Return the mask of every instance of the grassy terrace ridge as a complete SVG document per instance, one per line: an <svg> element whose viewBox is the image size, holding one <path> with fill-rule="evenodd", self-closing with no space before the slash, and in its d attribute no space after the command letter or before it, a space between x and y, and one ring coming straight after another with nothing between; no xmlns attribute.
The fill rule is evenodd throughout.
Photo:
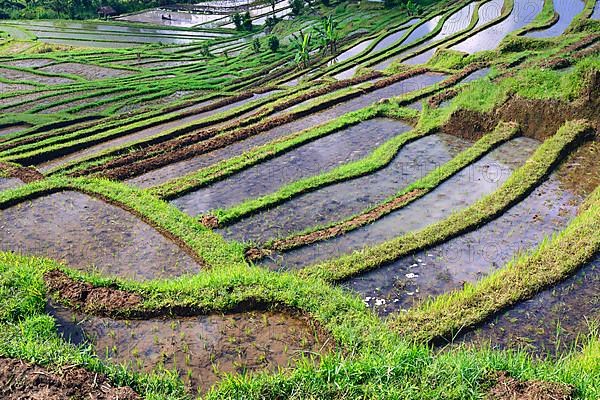
<svg viewBox="0 0 600 400"><path fill-rule="evenodd" d="M518 124L511 123L500 123L494 131L484 136L467 149L442 166L434 170L422 178L401 189L398 193L378 204L369 207L358 214L341 221L324 226L318 226L282 239L276 239L265 243L264 249L283 251L337 236L366 225L419 199L435 189L442 183L461 170L479 159L496 147L515 137L519 132ZM423 133L414 132L412 140L415 140L433 132ZM390 162L394 155L390 155Z"/></svg>
<svg viewBox="0 0 600 400"><path fill-rule="evenodd" d="M516 258L502 269L498 270L475 284L468 284L461 290L441 295L434 300L393 318L389 322L394 329L400 331L404 336L413 337L418 341L451 340L456 334L482 322L496 313L531 297L542 289L553 285L572 275L579 267L592 259L600 250L600 188L597 188L589 197L584 204L581 212L564 231L552 238L545 241L536 249L528 254L524 254Z"/></svg>
<svg viewBox="0 0 600 400"><path fill-rule="evenodd" d="M443 242L469 231L498 216L529 194L550 172L572 148L590 134L592 128L587 121L573 121L568 123L553 136L545 141L522 167L518 168L500 188L465 209L455 213L446 219L418 231L409 233L381 244L362 249L336 259L309 266L298 272L302 276L315 276L330 282L339 281L363 272L377 268L398 258Z"/></svg>

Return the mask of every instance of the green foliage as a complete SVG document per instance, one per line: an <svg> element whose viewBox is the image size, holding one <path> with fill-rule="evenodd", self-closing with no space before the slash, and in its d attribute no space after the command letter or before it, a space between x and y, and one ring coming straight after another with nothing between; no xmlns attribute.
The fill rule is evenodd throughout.
<svg viewBox="0 0 600 400"><path fill-rule="evenodd" d="M255 53L259 53L261 49L261 43L259 39L260 38L255 38L252 43L252 46Z"/></svg>
<svg viewBox="0 0 600 400"><path fill-rule="evenodd" d="M278 40L277 36L271 35L268 39L268 45L269 49L273 52L275 52L279 49L280 45L279 38Z"/></svg>
<svg viewBox="0 0 600 400"><path fill-rule="evenodd" d="M305 6L304 1L305 0L290 0L290 5L291 11L293 15L300 15L303 11Z"/></svg>
<svg viewBox="0 0 600 400"><path fill-rule="evenodd" d="M310 63L312 46L311 40L312 36L310 32L305 33L301 31L297 34L293 34L292 46L295 51L295 62L299 69L305 69L309 67Z"/></svg>
<svg viewBox="0 0 600 400"><path fill-rule="evenodd" d="M327 17L323 17L321 21L321 25L316 27L317 37L320 44L321 50L323 54L326 54L328 50L332 55L336 53L337 49L338 36L337 23L331 14Z"/></svg>

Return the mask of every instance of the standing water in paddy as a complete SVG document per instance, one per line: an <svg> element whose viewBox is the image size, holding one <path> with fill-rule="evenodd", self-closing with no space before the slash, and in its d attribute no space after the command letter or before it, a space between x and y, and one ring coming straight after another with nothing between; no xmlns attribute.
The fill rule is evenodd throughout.
<svg viewBox="0 0 600 400"><path fill-rule="evenodd" d="M542 9L544 0L515 0L513 9L509 16L501 22L493 25L452 47L451 49L468 53L473 53L479 51L495 49L505 36L519 29L532 22Z"/></svg>
<svg viewBox="0 0 600 400"><path fill-rule="evenodd" d="M217 208L226 208L239 203L246 199L263 195L274 192L281 186L299 179L315 175L331 169L339 165L351 162L359 159L387 140L409 130L410 126L397 121L381 119L362 122L357 125L314 141L259 165L241 172L227 179L181 197L171 202L177 207L188 214L195 215Z"/></svg>
<svg viewBox="0 0 600 400"><path fill-rule="evenodd" d="M431 44L442 40L467 28L471 22L475 8L475 3L470 3L449 17L445 22L440 32L431 39L427 41L423 44L417 47L417 49L425 47ZM434 48L403 61L403 63L412 65L426 63L433 55L437 49L435 46Z"/></svg>
<svg viewBox="0 0 600 400"><path fill-rule="evenodd" d="M554 0L554 9L559 15L559 20L550 27L546 29L533 31L526 34L527 37L546 38L553 37L561 35L568 28L574 17L583 11L585 4L583 0Z"/></svg>
<svg viewBox="0 0 600 400"><path fill-rule="evenodd" d="M540 143L526 138L517 138L501 146L443 183L430 193L399 210L392 213L371 224L326 241L310 245L286 252L274 254L271 260L265 262L275 269L296 269L358 250L369 245L376 245L406 233L420 229L446 218L454 212L466 208L484 196L493 192L509 177L513 170L523 165ZM262 242L272 238L261 237L257 238L246 238Z"/></svg>

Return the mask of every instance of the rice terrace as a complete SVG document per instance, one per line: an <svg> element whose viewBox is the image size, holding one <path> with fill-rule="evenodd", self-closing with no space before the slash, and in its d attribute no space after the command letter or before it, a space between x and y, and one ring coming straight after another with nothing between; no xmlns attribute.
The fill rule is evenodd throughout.
<svg viewBox="0 0 600 400"><path fill-rule="evenodd" d="M181 0L0 0L0 399L377 399L600 400L600 0Z"/></svg>

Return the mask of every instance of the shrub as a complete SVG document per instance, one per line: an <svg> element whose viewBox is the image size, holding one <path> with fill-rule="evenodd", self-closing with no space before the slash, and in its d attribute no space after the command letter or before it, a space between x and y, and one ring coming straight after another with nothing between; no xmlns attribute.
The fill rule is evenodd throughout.
<svg viewBox="0 0 600 400"><path fill-rule="evenodd" d="M259 39L257 38L255 38L252 43L252 46L255 53L259 53L261 48L261 44Z"/></svg>
<svg viewBox="0 0 600 400"><path fill-rule="evenodd" d="M270 36L268 39L268 45L271 51L275 52L279 49L280 45L279 39L275 36Z"/></svg>

